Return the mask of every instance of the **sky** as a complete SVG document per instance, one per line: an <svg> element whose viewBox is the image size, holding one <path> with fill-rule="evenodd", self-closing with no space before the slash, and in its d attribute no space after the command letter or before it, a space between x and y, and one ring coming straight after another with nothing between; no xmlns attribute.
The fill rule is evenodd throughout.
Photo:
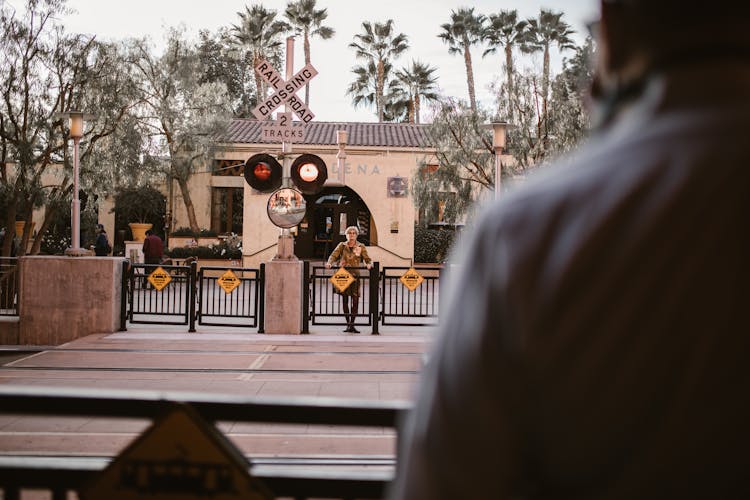
<svg viewBox="0 0 750 500"><path fill-rule="evenodd" d="M476 0L470 1L442 0L317 0L317 8L327 8L328 16L325 24L337 31L330 40L311 39L311 62L319 74L311 80L310 106L316 121L377 122L374 110L367 108L354 109L345 88L354 80L351 68L360 63L349 45L360 31L363 21L384 22L393 18L396 31L406 33L411 48L393 63L397 69L417 60L435 66L441 93L469 100L463 57L448 54L447 47L438 36L441 24L449 22L451 11L464 7L474 7L475 12L486 15L509 9L517 9L521 17L535 17L542 7L564 13L564 19L576 30L575 40L579 45L585 38L585 24L596 18L598 0ZM130 37L150 36L158 52L162 46L166 27L185 25L189 34L195 37L201 28L215 32L220 26L230 26L239 22L238 12L255 3L277 10L282 18L288 0L253 0L248 2L224 0L130 0L126 2L115 2L111 0L68 0L68 6L76 11L62 20L67 31L95 35L102 40L118 40ZM489 85L501 74L503 61L501 52L482 58L483 46L472 50L476 95L480 104L489 108L494 104ZM301 39L295 42L294 68L296 73L304 64ZM541 68L541 57L516 56L522 66ZM553 50L553 72L560 70L561 57ZM22 0L9 0L10 4L19 7L23 4ZM277 68L283 77L285 68ZM297 94L304 99L304 89ZM423 121L430 118L423 115Z"/></svg>

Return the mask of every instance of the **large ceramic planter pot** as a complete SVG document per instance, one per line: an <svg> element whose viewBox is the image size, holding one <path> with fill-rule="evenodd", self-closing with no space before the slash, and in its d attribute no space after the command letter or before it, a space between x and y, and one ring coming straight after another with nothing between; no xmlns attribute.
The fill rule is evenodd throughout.
<svg viewBox="0 0 750 500"><path fill-rule="evenodd" d="M146 236L146 231L152 228L153 224L149 223L128 223L131 230L134 241L144 241Z"/></svg>
<svg viewBox="0 0 750 500"><path fill-rule="evenodd" d="M23 234L24 229L26 221L16 221L15 224L15 230L16 236L20 238ZM31 234L33 234L35 223L36 222L32 222L31 225Z"/></svg>

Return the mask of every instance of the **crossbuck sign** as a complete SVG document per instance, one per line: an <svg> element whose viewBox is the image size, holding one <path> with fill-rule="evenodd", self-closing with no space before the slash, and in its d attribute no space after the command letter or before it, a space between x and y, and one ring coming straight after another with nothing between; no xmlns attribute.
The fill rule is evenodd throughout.
<svg viewBox="0 0 750 500"><path fill-rule="evenodd" d="M303 123L309 123L315 116L295 94L313 78L317 75L317 71L311 64L307 64L288 81L284 81L275 69L266 60L262 60L256 65L255 69L265 81L276 90L274 94L260 102L251 112L260 120L268 118L275 109L284 104L288 104L290 108L299 118Z"/></svg>

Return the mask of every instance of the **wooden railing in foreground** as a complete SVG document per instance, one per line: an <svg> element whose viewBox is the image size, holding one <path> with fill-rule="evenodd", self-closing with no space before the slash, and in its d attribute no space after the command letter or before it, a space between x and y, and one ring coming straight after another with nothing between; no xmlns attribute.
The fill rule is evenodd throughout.
<svg viewBox="0 0 750 500"><path fill-rule="evenodd" d="M56 388L10 386L0 388L0 414L48 416L75 416L155 419L172 405L188 405L208 423L227 421L260 422L280 424L310 424L395 428L409 408L408 403L342 400L333 398L255 398L197 393ZM383 471L324 471L292 466L288 470L260 465L250 465L251 476L263 481L277 497L307 498L314 497L337 498L382 498L394 473ZM67 498L67 491L78 491L83 484L106 467L110 460L105 458L18 456L0 455L0 486L4 500L18 499L21 489L45 489L51 491L53 500Z"/></svg>

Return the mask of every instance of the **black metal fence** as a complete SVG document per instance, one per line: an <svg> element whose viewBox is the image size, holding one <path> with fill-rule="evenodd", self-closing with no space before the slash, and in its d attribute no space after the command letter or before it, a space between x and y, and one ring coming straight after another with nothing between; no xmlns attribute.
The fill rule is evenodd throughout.
<svg viewBox="0 0 750 500"><path fill-rule="evenodd" d="M189 266L154 265L148 264L132 264L126 265L123 280L127 288L127 293L123 295L123 300L127 299L127 320L132 323L189 325L189 331L195 331L196 264L194 262ZM164 272L157 277L154 272L158 269Z"/></svg>
<svg viewBox="0 0 750 500"><path fill-rule="evenodd" d="M382 325L425 326L434 326L438 323L439 303L439 287L442 267L421 267L416 270L422 281L411 291L401 279L412 268L406 267L384 267L380 278L381 284L380 300L382 305L381 312Z"/></svg>
<svg viewBox="0 0 750 500"><path fill-rule="evenodd" d="M262 422L280 424L299 424L396 428L409 409L408 403L390 402L359 402L327 399L319 401L286 399L266 400L225 395L209 395L197 397L190 394L153 391L97 390L0 386L0 414L29 415L145 418L153 420L176 406L187 406L219 434L217 422ZM265 485L274 497L311 498L382 498L393 476L393 471L345 471L320 473L308 467L259 467L251 461L248 471L251 476ZM75 457L47 456L0 457L0 488L4 500L18 500L23 489L44 489L51 492L53 500L68 498L68 491L78 492L108 465L109 459L83 460Z"/></svg>
<svg viewBox="0 0 750 500"><path fill-rule="evenodd" d="M265 264L261 264L260 269L242 268L208 267L202 267L198 273L198 323L202 325L209 325L239 327L259 327L259 333L263 333L264 289Z"/></svg>
<svg viewBox="0 0 750 500"><path fill-rule="evenodd" d="M259 327L259 333L263 333L264 293L265 267L262 263L260 269L222 267L203 267L198 271L196 261L187 266L131 264L126 261L124 265L121 313L121 330L126 330L126 322L134 323L188 325L188 331L195 332L195 324L234 327Z"/></svg>
<svg viewBox="0 0 750 500"><path fill-rule="evenodd" d="M0 257L0 316L14 316L18 315L18 310L17 306L19 282L19 277L17 265L18 261L18 257Z"/></svg>
<svg viewBox="0 0 750 500"><path fill-rule="evenodd" d="M309 322L315 325L339 325L343 326L347 324L346 314L344 310L342 295L336 293L334 286L330 280L337 268L328 269L323 266L310 266L306 260L304 269L305 285L309 302L303 306L308 313L304 316L303 333L307 333ZM369 271L365 267L355 268L346 268L357 280L359 284L359 296L357 300L357 313L353 325L372 327L372 334L378 334L378 307L379 303L378 296L379 265L376 261Z"/></svg>

